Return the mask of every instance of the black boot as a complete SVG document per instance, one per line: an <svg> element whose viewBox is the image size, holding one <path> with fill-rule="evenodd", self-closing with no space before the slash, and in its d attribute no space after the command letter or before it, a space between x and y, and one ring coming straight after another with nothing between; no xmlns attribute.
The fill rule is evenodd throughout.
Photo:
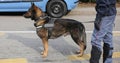
<svg viewBox="0 0 120 63"><path fill-rule="evenodd" d="M112 57L113 51L113 47L110 47L110 45L106 43L104 43L103 52L103 63L112 63Z"/></svg>
<svg viewBox="0 0 120 63"><path fill-rule="evenodd" d="M94 46L92 46L91 56L90 61L90 63L99 63L99 60L102 52L98 47Z"/></svg>

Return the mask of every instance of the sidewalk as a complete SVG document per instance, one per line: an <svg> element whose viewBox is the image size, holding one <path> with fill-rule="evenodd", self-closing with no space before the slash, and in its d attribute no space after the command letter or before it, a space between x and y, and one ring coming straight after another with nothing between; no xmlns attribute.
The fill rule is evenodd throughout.
<svg viewBox="0 0 120 63"><path fill-rule="evenodd" d="M71 13L70 11L70 15L75 15L73 14L78 15L95 15L96 14L95 5L96 4L78 4L78 6L74 9L73 9ZM120 15L120 4L115 5L117 6L117 15Z"/></svg>

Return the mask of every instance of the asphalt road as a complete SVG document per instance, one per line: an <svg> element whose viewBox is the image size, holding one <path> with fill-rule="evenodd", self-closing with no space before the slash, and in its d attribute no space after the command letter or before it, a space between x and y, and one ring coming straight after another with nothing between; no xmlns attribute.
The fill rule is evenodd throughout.
<svg viewBox="0 0 120 63"><path fill-rule="evenodd" d="M79 48L73 41L69 35L65 37L63 36L57 39L50 39L49 42L49 54L47 58L41 58L40 52L43 50L41 39L36 35L35 28L33 25L34 22L33 21L29 19L25 19L22 15L0 15L0 63L2 63L2 60L4 63L8 63L12 61L16 61L16 63L17 63L21 61L24 61L20 63L89 63L90 54L91 46L90 42L91 38L91 34L93 29L93 22L91 23L82 23L85 25L87 34L87 48L83 57L78 57L74 54ZM82 8L78 7L76 8L66 16L62 17L65 18L74 19L79 21L81 22L85 22L94 21L95 17L95 14L94 7L86 8ZM120 17L119 10L120 8L116 8L118 9L118 13L116 17L115 25L114 30L114 48L113 63L120 63L120 46L119 48L120 40L120 24ZM100 61L102 63L102 57Z"/></svg>

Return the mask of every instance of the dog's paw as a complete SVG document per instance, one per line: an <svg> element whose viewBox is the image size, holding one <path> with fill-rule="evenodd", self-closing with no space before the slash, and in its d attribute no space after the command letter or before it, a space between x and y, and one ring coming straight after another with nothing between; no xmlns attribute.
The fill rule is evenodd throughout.
<svg viewBox="0 0 120 63"><path fill-rule="evenodd" d="M45 53L43 51L39 54L43 55Z"/></svg>
<svg viewBox="0 0 120 63"><path fill-rule="evenodd" d="M75 54L80 54L80 51L76 51Z"/></svg>
<svg viewBox="0 0 120 63"><path fill-rule="evenodd" d="M83 55L84 54L80 52L78 55L78 57L82 57Z"/></svg>
<svg viewBox="0 0 120 63"><path fill-rule="evenodd" d="M49 55L43 51L39 54L41 54L42 58L45 58Z"/></svg>
<svg viewBox="0 0 120 63"><path fill-rule="evenodd" d="M43 54L42 57L42 58L46 58L47 56L47 54Z"/></svg>
<svg viewBox="0 0 120 63"><path fill-rule="evenodd" d="M74 53L78 55L78 57L82 57L83 56L83 52L77 51Z"/></svg>

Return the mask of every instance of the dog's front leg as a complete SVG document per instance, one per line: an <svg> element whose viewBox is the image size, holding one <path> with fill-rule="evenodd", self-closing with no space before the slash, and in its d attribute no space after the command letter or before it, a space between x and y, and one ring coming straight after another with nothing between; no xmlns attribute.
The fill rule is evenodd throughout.
<svg viewBox="0 0 120 63"><path fill-rule="evenodd" d="M48 53L48 39L44 38L42 39L44 50L42 53L42 57L44 58L47 57Z"/></svg>

